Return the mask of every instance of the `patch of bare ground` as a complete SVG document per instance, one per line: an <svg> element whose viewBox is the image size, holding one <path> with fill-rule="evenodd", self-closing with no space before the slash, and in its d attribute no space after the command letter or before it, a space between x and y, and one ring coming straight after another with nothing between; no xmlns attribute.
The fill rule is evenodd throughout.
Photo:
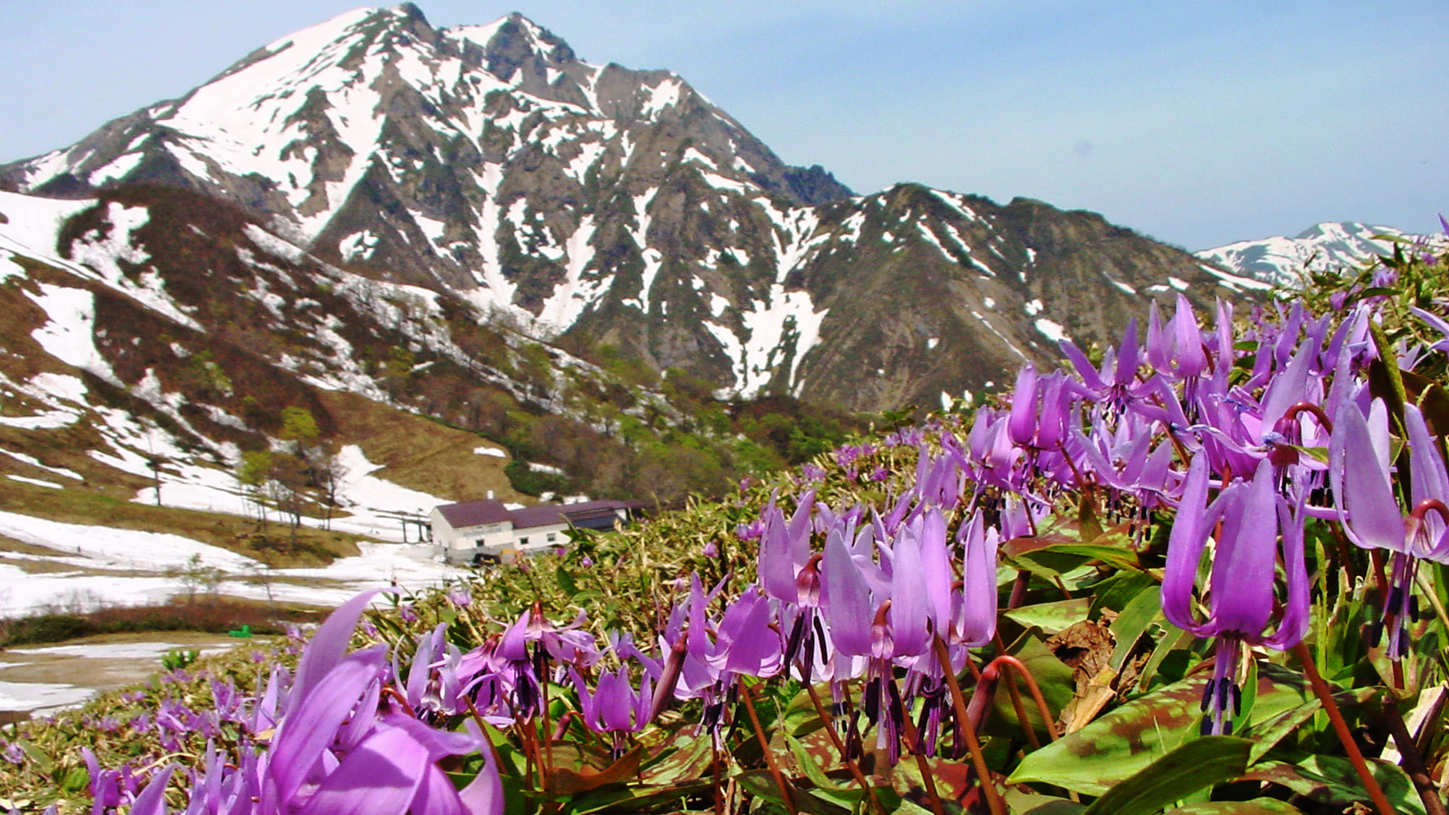
<svg viewBox="0 0 1449 815"><path fill-rule="evenodd" d="M338 438L358 444L369 460L384 466L375 475L408 488L459 501L484 497L490 490L498 500L523 502L530 500L514 491L504 471L508 458L474 454L477 447L502 447L477 435L383 405L353 394L338 392L319 392L319 397L336 423Z"/></svg>

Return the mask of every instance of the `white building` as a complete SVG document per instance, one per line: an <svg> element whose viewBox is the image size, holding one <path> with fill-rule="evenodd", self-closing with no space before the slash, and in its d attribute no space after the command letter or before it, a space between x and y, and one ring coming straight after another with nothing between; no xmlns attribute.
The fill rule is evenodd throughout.
<svg viewBox="0 0 1449 815"><path fill-rule="evenodd" d="M571 527L586 529L610 529L629 522L641 506L635 502L613 501L587 501L570 504L546 504L509 510L500 502L489 499L450 504L434 508L430 514L433 538L449 563L479 563L487 559L509 560L566 545L569 539L565 531Z"/></svg>

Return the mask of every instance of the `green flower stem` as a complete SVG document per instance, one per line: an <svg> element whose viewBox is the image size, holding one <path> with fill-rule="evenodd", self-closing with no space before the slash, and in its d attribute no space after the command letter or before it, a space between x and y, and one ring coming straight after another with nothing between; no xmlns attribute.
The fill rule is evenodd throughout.
<svg viewBox="0 0 1449 815"><path fill-rule="evenodd" d="M1331 690L1319 673L1312 655L1305 644L1301 641L1293 647L1293 652L1302 665L1310 683L1328 715L1338 737L1376 809L1380 815L1394 815L1394 811L1367 765L1332 695Z"/></svg>

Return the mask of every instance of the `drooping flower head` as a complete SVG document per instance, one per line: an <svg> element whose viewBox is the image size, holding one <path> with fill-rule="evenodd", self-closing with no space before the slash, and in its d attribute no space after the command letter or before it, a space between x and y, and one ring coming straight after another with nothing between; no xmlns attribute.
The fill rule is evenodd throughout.
<svg viewBox="0 0 1449 815"><path fill-rule="evenodd" d="M1306 632L1308 620L1308 580L1304 560L1302 506L1295 513L1275 490L1272 466L1266 459L1259 464L1251 482L1237 482L1225 487L1209 506L1207 455L1199 454L1192 459L1179 510L1173 525L1161 592L1164 615L1175 625L1200 637L1216 638L1215 674L1203 693L1204 733L1230 733L1240 697L1236 676L1244 645L1261 645L1282 651L1295 646ZM1201 619L1193 608L1199 562L1210 538L1216 538L1206 597L1207 615ZM1281 611L1274 627L1277 573L1280 562L1286 578ZM1221 532L1213 535L1220 520Z"/></svg>

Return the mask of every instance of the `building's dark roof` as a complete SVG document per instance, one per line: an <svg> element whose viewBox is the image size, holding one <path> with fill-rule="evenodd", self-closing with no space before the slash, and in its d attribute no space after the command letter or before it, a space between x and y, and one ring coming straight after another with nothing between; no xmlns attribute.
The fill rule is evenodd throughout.
<svg viewBox="0 0 1449 815"><path fill-rule="evenodd" d="M527 507L512 511L511 515L516 529L523 529L565 523L577 524L590 519L615 516L619 509L631 511L641 506L635 502L611 500L597 500L564 505L548 504Z"/></svg>
<svg viewBox="0 0 1449 815"><path fill-rule="evenodd" d="M511 521L510 513L501 502L494 500L477 500L445 505L437 508L450 526L456 529L494 523Z"/></svg>
<svg viewBox="0 0 1449 815"><path fill-rule="evenodd" d="M632 513L644 506L637 502L610 500L598 500L567 504L544 504L512 510L506 509L502 503L495 500L478 500L437 507L445 519L454 529L485 524L511 521L515 529L526 529L559 524L582 523L587 521L613 517L621 508Z"/></svg>

